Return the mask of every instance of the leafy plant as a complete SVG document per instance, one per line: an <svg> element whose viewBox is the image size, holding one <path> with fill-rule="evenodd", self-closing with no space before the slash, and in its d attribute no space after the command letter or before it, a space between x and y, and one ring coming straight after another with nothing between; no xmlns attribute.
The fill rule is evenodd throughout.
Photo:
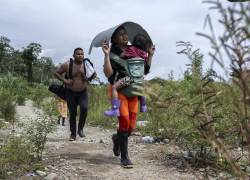
<svg viewBox="0 0 250 180"><path fill-rule="evenodd" d="M39 113L37 119L30 120L29 123L24 126L25 127L24 130L26 136L33 149L33 152L35 152L35 156L38 160L42 160L42 154L44 150L45 144L47 141L47 137L49 133L53 132L53 130L55 130L56 125L55 121L52 121L50 117L40 114Z"/></svg>
<svg viewBox="0 0 250 180"><path fill-rule="evenodd" d="M5 178L8 176L8 172L12 173L12 175L19 174L17 173L22 173L28 170L32 167L31 164L33 158L32 153L32 148L25 138L21 136L20 137L12 135L9 139L8 138L2 147L0 147L0 178Z"/></svg>

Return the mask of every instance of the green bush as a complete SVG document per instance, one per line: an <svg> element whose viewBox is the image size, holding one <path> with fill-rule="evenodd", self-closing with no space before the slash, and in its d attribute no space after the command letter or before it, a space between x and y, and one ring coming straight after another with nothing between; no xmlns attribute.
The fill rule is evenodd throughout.
<svg viewBox="0 0 250 180"><path fill-rule="evenodd" d="M29 91L30 93L29 98L34 102L34 106L39 107L37 108L41 108L42 104L45 99L53 96L53 95L49 90L48 92L48 87L43 85L44 84L33 84L33 85L29 87Z"/></svg>
<svg viewBox="0 0 250 180"><path fill-rule="evenodd" d="M22 173L29 170L31 168L32 156L32 148L25 138L21 137L11 136L0 149L0 178L7 178L8 174L8 172L12 172L12 176L16 174Z"/></svg>
<svg viewBox="0 0 250 180"><path fill-rule="evenodd" d="M24 105L25 103L26 97L24 96L18 96L16 102L17 100L17 104L20 105Z"/></svg>
<svg viewBox="0 0 250 180"><path fill-rule="evenodd" d="M28 84L25 79L15 77L10 74L9 74L5 76L0 76L0 84L1 90L6 91L7 91L13 96L16 98L20 96L25 98L26 97L27 97L29 93L28 90Z"/></svg>
<svg viewBox="0 0 250 180"><path fill-rule="evenodd" d="M55 131L56 126L56 122L51 120L51 118L45 115L39 114L38 113L38 117L35 119L30 120L25 126L24 124L24 133L27 139L32 147L33 152L35 153L35 158L36 156L37 160L42 160L42 154L44 150L45 144L47 141L47 137L49 133L53 132L54 129Z"/></svg>
<svg viewBox="0 0 250 180"><path fill-rule="evenodd" d="M16 103L20 104L24 104L25 98L27 97L28 91L28 85L25 80L24 80L21 78L14 77L10 74L8 74L4 76L0 76L0 117L5 119L5 120L13 123L15 119L15 109Z"/></svg>
<svg viewBox="0 0 250 180"><path fill-rule="evenodd" d="M12 122L12 124L15 120L15 97L13 97L11 93L8 91L6 91L0 90L0 117L4 119L9 122Z"/></svg>

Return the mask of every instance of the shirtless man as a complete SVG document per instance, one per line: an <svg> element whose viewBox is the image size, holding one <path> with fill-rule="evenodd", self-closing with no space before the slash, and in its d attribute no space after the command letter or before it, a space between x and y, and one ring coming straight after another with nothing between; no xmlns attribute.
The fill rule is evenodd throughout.
<svg viewBox="0 0 250 180"><path fill-rule="evenodd" d="M74 57L73 61L72 72L72 77L71 79L69 78L65 78L64 73L66 73L68 77L70 77L69 71L70 61L68 61L64 63L58 68L54 74L56 78L62 81L66 86L66 98L69 111L69 113L70 119L69 117L71 135L70 136L70 141L74 141L76 138L76 132L77 132L80 137L85 137L83 130L85 123L86 118L87 116L88 104L87 83L83 66L84 53L82 48L76 48L74 51L73 57ZM78 125L78 129L76 130L76 121L77 109L77 105L81 106L80 107L80 113Z"/></svg>

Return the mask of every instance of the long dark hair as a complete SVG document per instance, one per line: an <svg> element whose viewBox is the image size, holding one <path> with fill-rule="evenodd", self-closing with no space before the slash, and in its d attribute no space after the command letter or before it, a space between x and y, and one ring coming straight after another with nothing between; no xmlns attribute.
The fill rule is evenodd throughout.
<svg viewBox="0 0 250 180"><path fill-rule="evenodd" d="M113 33L111 37L111 41L112 45L115 44L116 44L115 41L116 35L120 30L124 30L126 33L127 31L124 26L119 26Z"/></svg>
<svg viewBox="0 0 250 180"><path fill-rule="evenodd" d="M147 51L150 43L148 39L147 39L145 35L141 34L137 34L134 38L132 44L134 46L144 51Z"/></svg>
<svg viewBox="0 0 250 180"><path fill-rule="evenodd" d="M113 33L111 37L111 52L113 52L115 54L119 55L123 52L122 51L119 47L118 48L116 43L115 40L117 34L120 30L124 30L126 33L127 31L124 26L119 26Z"/></svg>

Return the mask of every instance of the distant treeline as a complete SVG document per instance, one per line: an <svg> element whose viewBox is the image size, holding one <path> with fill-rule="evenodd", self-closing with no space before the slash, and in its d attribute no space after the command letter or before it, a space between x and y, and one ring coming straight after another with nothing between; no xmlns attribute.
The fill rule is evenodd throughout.
<svg viewBox="0 0 250 180"><path fill-rule="evenodd" d="M41 57L39 56L42 50L42 46L41 45L37 43L33 43L33 42L26 46L21 49L15 49L10 45L11 41L11 40L6 37L2 36L0 36L0 75L11 74L15 76L26 78L28 82L32 83L32 82L48 84L49 80L54 77L53 76L53 71L55 70L55 66L51 58L49 57Z"/></svg>

